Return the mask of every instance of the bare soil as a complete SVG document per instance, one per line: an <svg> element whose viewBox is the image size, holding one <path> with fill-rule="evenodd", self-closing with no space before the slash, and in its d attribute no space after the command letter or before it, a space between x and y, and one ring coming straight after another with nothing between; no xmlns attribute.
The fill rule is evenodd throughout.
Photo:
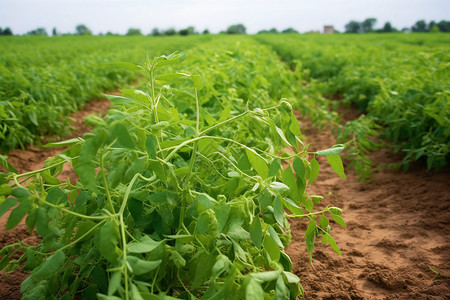
<svg viewBox="0 0 450 300"><path fill-rule="evenodd" d="M306 220L291 221L293 240L287 251L292 260L295 273L300 277L307 299L450 299L450 279L443 278L432 280L436 276L428 267L433 266L444 276L450 275L450 175L449 168L438 172L428 172L421 163L415 166L408 172L381 170L373 174L372 182L361 183L357 181L358 176L351 170L346 169L347 179L343 180L336 175L323 157L319 157L321 171L318 180L307 190L311 194L323 195L322 208L326 205L337 206L344 210L343 216L347 224L346 229L332 222L332 234L343 254L338 256L329 246L320 245L320 241L316 242L312 265L310 265L303 235L306 229ZM25 151L17 150L10 153L10 162L22 173L40 168L46 158L58 153L63 149L41 149L30 147ZM333 136L325 128L321 133L306 119L298 115L304 133L313 144L310 150L318 150L327 148L335 143ZM20 284L27 276L26 272L17 271L5 278L0 278L0 299L20 299ZM4 231L7 216L0 218L0 248L19 239L24 239L30 243L38 241L38 237L29 235L25 224L21 224L12 230ZM81 120L88 114L106 111L109 104L105 101L101 102L89 103L81 113L72 117L77 120ZM393 161L395 158L386 150L381 150L371 154L376 163ZM82 121L77 121L75 137L83 134L89 128L83 128ZM67 169L64 176L74 176Z"/></svg>

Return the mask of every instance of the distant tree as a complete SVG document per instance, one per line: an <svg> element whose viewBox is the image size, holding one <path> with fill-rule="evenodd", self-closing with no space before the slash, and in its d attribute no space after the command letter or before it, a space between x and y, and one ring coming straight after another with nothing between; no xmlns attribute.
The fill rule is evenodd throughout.
<svg viewBox="0 0 450 300"><path fill-rule="evenodd" d="M447 21L444 20L440 21L437 25L440 31L443 32L450 32L450 21Z"/></svg>
<svg viewBox="0 0 450 300"><path fill-rule="evenodd" d="M7 28L3 29L3 32L2 30L0 35L9 36L13 35L12 31L9 27L5 27Z"/></svg>
<svg viewBox="0 0 450 300"><path fill-rule="evenodd" d="M228 27L226 31L227 34L246 34L246 27L242 24L236 24Z"/></svg>
<svg viewBox="0 0 450 300"><path fill-rule="evenodd" d="M170 28L164 31L164 35L171 36L176 34L176 30L174 28Z"/></svg>
<svg viewBox="0 0 450 300"><path fill-rule="evenodd" d="M160 36L162 34L159 30L159 29L155 27L155 28L152 29L151 34L153 36Z"/></svg>
<svg viewBox="0 0 450 300"><path fill-rule="evenodd" d="M127 36L131 36L142 35L141 30L137 28L129 28L126 34Z"/></svg>
<svg viewBox="0 0 450 300"><path fill-rule="evenodd" d="M282 31L281 33L298 33L298 31L290 27L291 28L288 28Z"/></svg>
<svg viewBox="0 0 450 300"><path fill-rule="evenodd" d="M345 32L348 33L360 33L362 31L362 27L361 23L353 20L351 21L345 25Z"/></svg>
<svg viewBox="0 0 450 300"><path fill-rule="evenodd" d="M76 26L76 34L81 35L91 35L92 33L90 29L85 25L84 24L80 24Z"/></svg>
<svg viewBox="0 0 450 300"><path fill-rule="evenodd" d="M382 30L382 32L392 32L396 31L392 26L390 22L386 22L383 27Z"/></svg>
<svg viewBox="0 0 450 300"><path fill-rule="evenodd" d="M209 30L207 29L205 29L202 34L210 34Z"/></svg>
<svg viewBox="0 0 450 300"><path fill-rule="evenodd" d="M435 21L430 21L430 22L427 27L427 31L431 31L432 28L437 25Z"/></svg>
<svg viewBox="0 0 450 300"><path fill-rule="evenodd" d="M428 31L431 33L435 33L440 32L439 27L436 25L435 25Z"/></svg>
<svg viewBox="0 0 450 300"><path fill-rule="evenodd" d="M29 31L27 34L28 35L37 35L46 36L48 35L46 31L46 29L41 27L42 28L38 28L34 30Z"/></svg>
<svg viewBox="0 0 450 300"><path fill-rule="evenodd" d="M256 33L258 34L265 34L269 33L269 31L264 29L265 30L261 30Z"/></svg>
<svg viewBox="0 0 450 300"><path fill-rule="evenodd" d="M56 27L55 26L52 30L52 36L57 36L58 34Z"/></svg>
<svg viewBox="0 0 450 300"><path fill-rule="evenodd" d="M427 25L425 21L423 20L419 20L411 28L413 32L426 32L427 30Z"/></svg>
<svg viewBox="0 0 450 300"><path fill-rule="evenodd" d="M368 18L361 23L362 31L366 33L368 32L372 32L375 25L377 21L377 19L373 18Z"/></svg>
<svg viewBox="0 0 450 300"><path fill-rule="evenodd" d="M191 26L184 29L181 29L179 32L180 35L184 36L191 35L195 33L194 27Z"/></svg>

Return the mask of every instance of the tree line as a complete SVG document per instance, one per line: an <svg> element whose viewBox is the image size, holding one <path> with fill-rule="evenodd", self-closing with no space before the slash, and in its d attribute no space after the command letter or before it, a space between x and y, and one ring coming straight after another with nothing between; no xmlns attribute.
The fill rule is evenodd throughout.
<svg viewBox="0 0 450 300"><path fill-rule="evenodd" d="M353 20L345 25L345 33L368 33L409 32L450 32L450 21L443 20L439 22L431 21L427 24L425 20L418 20L413 26L404 28L400 30L392 26L390 22L386 22L381 28L374 28L377 22L377 18L368 18L361 22ZM183 29L177 30L174 28L170 28L163 30L158 28L154 28L146 35L153 36L168 36L179 35L184 36L198 34L207 34L211 33L206 29L201 32L196 31L192 25L188 27ZM235 24L230 26L225 30L220 32L220 34L246 34L246 27L242 24ZM74 35L92 35L92 31L84 24L76 25L75 31ZM273 27L272 29L259 31L258 34L274 33L299 33L296 29L290 28L280 31ZM40 27L30 31L25 35L35 35L48 36L46 29L42 27ZM130 36L144 35L139 28L129 28L125 35ZM0 35L13 35L12 31L9 27L3 28L5 29L0 28ZM66 33L62 34L58 32L56 28L53 28L52 33L53 36L64 35L73 35L73 33ZM98 34L101 35L121 35L116 33L108 32L105 34Z"/></svg>
<svg viewBox="0 0 450 300"><path fill-rule="evenodd" d="M414 25L410 27L406 27L400 30L392 26L390 22L386 22L383 27L379 28L378 29L374 28L377 22L377 18L368 18L361 22L352 20L345 25L345 33L368 33L375 32L379 33L390 32L450 32L450 21L443 20L439 22L431 21L427 24L425 20L421 20L417 21Z"/></svg>

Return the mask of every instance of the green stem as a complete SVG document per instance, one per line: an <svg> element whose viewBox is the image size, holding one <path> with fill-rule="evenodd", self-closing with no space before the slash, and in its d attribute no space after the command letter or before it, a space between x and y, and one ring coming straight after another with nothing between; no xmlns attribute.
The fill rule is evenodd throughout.
<svg viewBox="0 0 450 300"><path fill-rule="evenodd" d="M86 219L97 220L103 220L108 218L111 216L90 216L77 213L59 206L46 201L42 199L40 199L40 201L47 205L58 209L69 214L71 214L78 217Z"/></svg>

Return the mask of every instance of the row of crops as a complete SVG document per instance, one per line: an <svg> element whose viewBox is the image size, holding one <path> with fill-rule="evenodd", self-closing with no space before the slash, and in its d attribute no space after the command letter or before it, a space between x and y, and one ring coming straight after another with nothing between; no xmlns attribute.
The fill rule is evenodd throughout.
<svg viewBox="0 0 450 300"><path fill-rule="evenodd" d="M162 49L169 51L188 48L209 38L201 36L188 38L174 37L159 39L155 38L111 37L82 37L73 36L56 38L30 37L3 37L0 42L0 151L6 152L19 146L23 148L25 144L39 143L44 135L63 135L69 132L69 122L66 116L82 107L86 101L96 98L103 97L103 93L124 85L136 79L136 73L110 63L124 61L134 63L143 62L147 54L151 56L160 54Z"/></svg>
<svg viewBox="0 0 450 300"><path fill-rule="evenodd" d="M39 245L32 246L20 241L0 250L1 266L7 273L21 267L32 272L21 285L22 299L72 299L78 295L83 299L271 299L294 299L303 293L299 278L293 273L291 260L283 250L292 239L287 218L303 218L308 225L305 235L310 260L316 238L341 253L331 234L331 219L345 227L341 209L334 207L313 209L323 198L318 195L309 195L305 188L317 179L319 171L316 155L324 155L338 175L345 178L339 154L344 148L340 145L317 152L308 152L308 146L303 144L299 123L293 113L290 102L298 102L297 75L279 60L275 52L249 38L227 37L206 42L190 50L184 55L175 54L147 59L140 67L122 64L132 71L143 70L148 83L141 89L124 89L121 96L108 96L114 104L104 119L96 117L90 118L96 129L80 138L54 144L71 146L60 154L47 160L43 169L23 174L3 173L0 180L3 202L0 206L0 216L13 207L6 225L6 230L13 229L24 217L31 232L34 228L42 239ZM56 177L64 164L72 164L80 182L59 181ZM291 147L295 153L278 155L285 147ZM291 161L293 165L282 169L282 161ZM305 107L311 107L310 100L305 99Z"/></svg>
<svg viewBox="0 0 450 300"><path fill-rule="evenodd" d="M391 141L395 151L404 152L403 166L406 170L411 162L421 159L426 160L428 168L439 168L448 165L450 149L449 145L450 137L450 36L445 34L431 35L411 35L398 34L384 36L374 35L356 36L350 35L328 36L304 36L300 38L294 35L284 37L278 36L260 35L255 38L276 50L282 58L290 64L304 69L303 76L310 81L314 81L324 95L340 99L343 103L355 105L363 115L359 119L347 124L347 129L342 132L344 141L354 135L358 137L362 151L374 149L379 146L366 137L374 134Z"/></svg>

